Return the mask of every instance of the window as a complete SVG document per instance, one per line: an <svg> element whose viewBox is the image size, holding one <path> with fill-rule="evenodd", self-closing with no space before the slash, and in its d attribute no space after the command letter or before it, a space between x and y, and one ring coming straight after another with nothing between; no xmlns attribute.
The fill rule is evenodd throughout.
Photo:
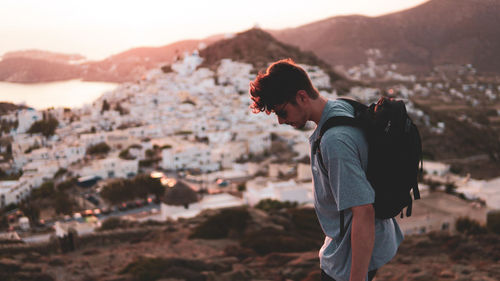
<svg viewBox="0 0 500 281"><path fill-rule="evenodd" d="M448 230L449 228L449 224L450 223L446 222L442 224L441 229L442 230Z"/></svg>
<svg viewBox="0 0 500 281"><path fill-rule="evenodd" d="M422 234L426 233L426 227L421 227L419 231L420 234Z"/></svg>

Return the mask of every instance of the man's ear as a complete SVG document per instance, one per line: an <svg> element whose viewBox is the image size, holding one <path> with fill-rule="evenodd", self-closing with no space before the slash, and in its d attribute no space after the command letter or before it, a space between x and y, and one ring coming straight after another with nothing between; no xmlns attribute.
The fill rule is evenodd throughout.
<svg viewBox="0 0 500 281"><path fill-rule="evenodd" d="M306 91L304 90L299 90L297 93L296 97L297 101L298 102L305 103L309 101L309 97Z"/></svg>

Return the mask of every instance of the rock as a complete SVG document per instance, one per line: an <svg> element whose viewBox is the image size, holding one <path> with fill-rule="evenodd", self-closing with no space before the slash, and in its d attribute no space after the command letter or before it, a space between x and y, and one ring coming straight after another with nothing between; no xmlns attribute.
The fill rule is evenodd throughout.
<svg viewBox="0 0 500 281"><path fill-rule="evenodd" d="M21 270L25 272L41 272L41 267L33 264L23 264Z"/></svg>
<svg viewBox="0 0 500 281"><path fill-rule="evenodd" d="M454 278L455 276L455 274L450 270L446 269L440 272L439 277L444 278Z"/></svg>
<svg viewBox="0 0 500 281"><path fill-rule="evenodd" d="M5 273L12 272L16 272L20 269L22 264L18 261L11 259L5 258L1 258L0 261L0 272Z"/></svg>
<svg viewBox="0 0 500 281"><path fill-rule="evenodd" d="M228 245L224 250L224 254L227 256L232 256L237 258L241 261L246 259L257 255L254 250L248 248L244 248L240 246L236 245Z"/></svg>
<svg viewBox="0 0 500 281"><path fill-rule="evenodd" d="M295 267L287 267L281 271L281 273L284 277L289 278L293 280L300 280L306 277L311 271L311 269L309 268Z"/></svg>
<svg viewBox="0 0 500 281"><path fill-rule="evenodd" d="M320 269L319 268L316 270L311 271L304 279L300 280L302 281L316 281L321 279Z"/></svg>
<svg viewBox="0 0 500 281"><path fill-rule="evenodd" d="M268 266L272 267L277 266L282 266L293 260L297 258L297 254L291 253L272 253L264 257L264 263Z"/></svg>
<svg viewBox="0 0 500 281"><path fill-rule="evenodd" d="M415 281L427 281L434 280L436 279L434 275L432 273L423 271L425 272L421 272L410 277L408 280Z"/></svg>
<svg viewBox="0 0 500 281"><path fill-rule="evenodd" d="M229 272L225 273L221 275L215 279L213 280L220 281L232 281L230 280L247 281L254 280L255 273L251 270L247 269L239 269Z"/></svg>
<svg viewBox="0 0 500 281"><path fill-rule="evenodd" d="M317 266L319 269L319 259L317 251L312 251L310 252L302 253L295 259L288 263L289 266L297 266L302 267Z"/></svg>
<svg viewBox="0 0 500 281"><path fill-rule="evenodd" d="M214 271L217 273L227 272L231 270L232 270L233 264L238 263L239 259L235 257L219 257L219 258L211 260L208 261L209 267Z"/></svg>

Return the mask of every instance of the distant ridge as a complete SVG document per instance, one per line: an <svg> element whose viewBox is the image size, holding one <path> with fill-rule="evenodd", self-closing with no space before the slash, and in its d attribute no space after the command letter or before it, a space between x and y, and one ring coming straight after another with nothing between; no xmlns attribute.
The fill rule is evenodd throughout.
<svg viewBox="0 0 500 281"><path fill-rule="evenodd" d="M450 64L473 64L479 71L500 73L500 1L490 0L432 0L414 8L395 13L377 17L353 16L344 16L334 17L319 21L295 28L281 30L269 31L279 40L299 47L303 50L311 51L331 65L353 66L366 62L365 50L372 48L381 49L382 55L381 62L388 63L396 63L401 70L429 72L435 65Z"/></svg>
<svg viewBox="0 0 500 281"><path fill-rule="evenodd" d="M258 70L265 70L269 63L280 59L291 58L297 63L320 66L325 72L329 74L332 82L344 79L342 76L333 71L331 66L327 63L319 58L311 52L305 52L294 46L283 43L277 40L270 34L258 28L254 28L237 34L232 38L217 41L206 48L200 51L200 56L204 58L202 66L213 68L217 66L221 59L225 58L229 58L233 60L252 64Z"/></svg>
<svg viewBox="0 0 500 281"><path fill-rule="evenodd" d="M223 37L218 35L212 36L202 40L186 40L180 41L161 47L146 47L134 48L112 56L103 60L85 64L85 69L83 79L90 81L104 81L119 82L134 81L140 78L146 70L159 67L166 64L172 63L176 57L182 56L186 52L191 52L199 48L200 44L209 44Z"/></svg>
<svg viewBox="0 0 500 281"><path fill-rule="evenodd" d="M23 83L33 83L59 81L73 79L82 79L88 81L125 82L138 80L149 69L159 67L174 60L176 56L181 56L185 52L191 52L199 47L201 43L208 44L222 38L222 35L216 35L200 40L184 40L160 47L144 47L131 49L100 61L89 61L78 64L71 64L73 61L84 58L83 56L62 54L38 50L19 51L6 53L0 63L0 81Z"/></svg>
<svg viewBox="0 0 500 281"><path fill-rule="evenodd" d="M82 74L81 66L55 62L46 60L21 57L10 57L12 58L7 58L0 61L0 81L23 83L27 83L48 82L73 79L80 78Z"/></svg>
<svg viewBox="0 0 500 281"><path fill-rule="evenodd" d="M77 61L81 61L87 59L83 56L78 54L65 54L59 53L40 50L33 49L31 50L14 51L5 53L2 57L3 59L16 58L20 58L35 59L44 60L52 62L67 64Z"/></svg>

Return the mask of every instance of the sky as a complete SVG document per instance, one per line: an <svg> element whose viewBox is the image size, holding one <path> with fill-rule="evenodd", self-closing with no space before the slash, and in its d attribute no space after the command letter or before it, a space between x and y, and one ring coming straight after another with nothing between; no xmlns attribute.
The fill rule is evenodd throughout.
<svg viewBox="0 0 500 281"><path fill-rule="evenodd" d="M119 0L87 0L83 1L63 0L0 0L0 56L9 51L35 49L66 53L78 53L92 60L101 59L134 47L149 46L160 46L186 39L200 39L217 34L228 34L247 30L257 25L264 29L278 29L294 27L338 15L359 14L369 16L377 16L413 7L428 1L424 0L312 0L305 1L259 0L248 1L242 0L141 0L137 1Z"/></svg>

